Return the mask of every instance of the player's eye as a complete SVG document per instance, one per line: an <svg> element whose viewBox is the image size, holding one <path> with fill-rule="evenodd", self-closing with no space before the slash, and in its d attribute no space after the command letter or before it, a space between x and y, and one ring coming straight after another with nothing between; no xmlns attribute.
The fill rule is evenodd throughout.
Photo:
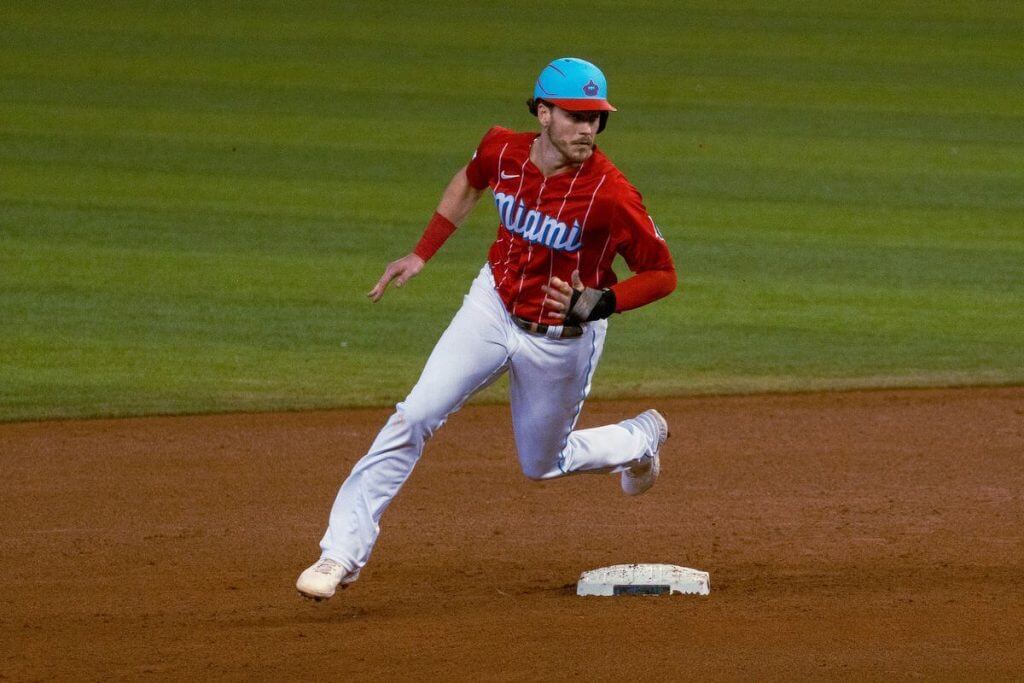
<svg viewBox="0 0 1024 683"><path fill-rule="evenodd" d="M593 122L597 120L600 114L593 112L574 112L570 115L575 122L582 122L589 123Z"/></svg>

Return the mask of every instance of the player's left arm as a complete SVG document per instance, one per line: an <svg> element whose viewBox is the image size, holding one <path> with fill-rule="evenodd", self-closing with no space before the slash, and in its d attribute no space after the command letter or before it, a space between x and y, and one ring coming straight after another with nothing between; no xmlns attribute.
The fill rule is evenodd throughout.
<svg viewBox="0 0 1024 683"><path fill-rule="evenodd" d="M642 270L624 281L605 289L586 287L582 282L578 270L573 270L569 284L556 277L552 277L549 283L541 287L545 293L544 306L552 311L551 316L565 320L569 324L604 319L614 313L637 308L669 295L677 287L677 274L672 268Z"/></svg>
<svg viewBox="0 0 1024 683"><path fill-rule="evenodd" d="M611 226L614 234L618 236L616 249L634 275L611 286L610 290L615 296L615 312L622 312L644 306L667 296L675 290L678 280L673 259L663 235L644 205L640 193L628 184L616 201L611 213Z"/></svg>
<svg viewBox="0 0 1024 683"><path fill-rule="evenodd" d="M675 291L678 280L669 247L644 205L639 192L630 184L606 209L610 217L609 223L615 242L615 251L622 254L634 274L630 278L603 290L587 287L581 282L579 270L573 270L570 284L554 277L543 289L546 296L543 304L552 311L551 316L562 318L568 324L594 321L662 299Z"/></svg>
<svg viewBox="0 0 1024 683"><path fill-rule="evenodd" d="M566 283L555 276L543 289L546 295L545 306L552 308L552 315L572 323L604 319L615 313L635 309L667 296L675 290L678 280L672 257L663 236L644 206L640 194L631 186L627 186L608 209L610 217L610 225L616 244L616 251L622 254L634 276L605 289L588 288L581 282L578 271L572 273L572 283Z"/></svg>

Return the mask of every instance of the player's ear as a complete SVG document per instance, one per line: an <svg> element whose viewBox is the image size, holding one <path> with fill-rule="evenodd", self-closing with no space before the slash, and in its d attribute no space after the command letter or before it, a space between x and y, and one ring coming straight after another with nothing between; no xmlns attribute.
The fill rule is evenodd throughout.
<svg viewBox="0 0 1024 683"><path fill-rule="evenodd" d="M551 105L543 100L537 99L535 102L536 115L542 127L545 127L549 125L552 116Z"/></svg>

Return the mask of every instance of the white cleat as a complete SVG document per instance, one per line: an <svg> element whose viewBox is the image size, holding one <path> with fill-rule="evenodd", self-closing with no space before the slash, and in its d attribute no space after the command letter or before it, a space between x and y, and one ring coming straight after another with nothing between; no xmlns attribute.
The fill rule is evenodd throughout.
<svg viewBox="0 0 1024 683"><path fill-rule="evenodd" d="M296 588L302 596L318 601L332 598L339 586L343 589L358 579L359 571L349 573L345 567L335 560L323 558L302 572L296 583Z"/></svg>
<svg viewBox="0 0 1024 683"><path fill-rule="evenodd" d="M621 472L621 487L626 494L633 496L642 494L653 486L660 473L660 450L670 434L666 419L656 410L650 408L633 419L650 436L652 445L650 451L639 459L636 464Z"/></svg>

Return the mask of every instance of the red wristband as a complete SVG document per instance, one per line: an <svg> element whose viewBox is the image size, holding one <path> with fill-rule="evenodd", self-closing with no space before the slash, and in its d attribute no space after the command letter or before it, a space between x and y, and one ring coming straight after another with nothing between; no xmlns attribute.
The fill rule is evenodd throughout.
<svg viewBox="0 0 1024 683"><path fill-rule="evenodd" d="M432 217L419 241L413 251L418 256L425 262L430 259L457 228L455 224L436 211Z"/></svg>

